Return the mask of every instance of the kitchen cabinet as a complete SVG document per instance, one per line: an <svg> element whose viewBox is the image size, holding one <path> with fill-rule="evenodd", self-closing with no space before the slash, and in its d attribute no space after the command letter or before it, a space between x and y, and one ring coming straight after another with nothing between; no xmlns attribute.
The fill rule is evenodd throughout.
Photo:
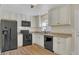
<svg viewBox="0 0 79 59"><path fill-rule="evenodd" d="M49 10L48 14L49 12L48 16L49 22L48 20L49 25L71 25L71 6L70 5L66 5L64 6L60 6L56 8L54 8L50 10Z"/></svg>
<svg viewBox="0 0 79 59"><path fill-rule="evenodd" d="M69 5L65 6L63 6L59 8L59 24L71 24L71 6Z"/></svg>
<svg viewBox="0 0 79 59"><path fill-rule="evenodd" d="M56 8L52 10L50 10L48 15L49 21L48 20L49 24L50 25L57 25L58 24L59 14L59 10Z"/></svg>
<svg viewBox="0 0 79 59"><path fill-rule="evenodd" d="M36 33L32 33L32 43L37 43L38 41L38 35Z"/></svg>
<svg viewBox="0 0 79 59"><path fill-rule="evenodd" d="M59 50L58 47L59 49L58 42L58 38L57 37L53 37L53 51L56 53L60 52L59 51Z"/></svg>
<svg viewBox="0 0 79 59"><path fill-rule="evenodd" d="M39 33L33 33L33 40L32 41L34 42L31 42L39 45L42 47L44 47L44 35Z"/></svg>
<svg viewBox="0 0 79 59"><path fill-rule="evenodd" d="M40 34L38 34L39 38L38 36L38 45L42 46L43 48L44 46L44 35Z"/></svg>
<svg viewBox="0 0 79 59"><path fill-rule="evenodd" d="M55 53L64 55L65 54L71 54L71 38L69 37L64 37L66 38L62 37L53 37L53 49Z"/></svg>
<svg viewBox="0 0 79 59"><path fill-rule="evenodd" d="M31 27L39 27L39 16L32 16L31 23Z"/></svg>
<svg viewBox="0 0 79 59"><path fill-rule="evenodd" d="M75 53L73 54L79 55L79 34L76 35L75 47Z"/></svg>
<svg viewBox="0 0 79 59"><path fill-rule="evenodd" d="M39 20L39 16L32 16L31 23L31 32L36 31L40 31L41 29Z"/></svg>

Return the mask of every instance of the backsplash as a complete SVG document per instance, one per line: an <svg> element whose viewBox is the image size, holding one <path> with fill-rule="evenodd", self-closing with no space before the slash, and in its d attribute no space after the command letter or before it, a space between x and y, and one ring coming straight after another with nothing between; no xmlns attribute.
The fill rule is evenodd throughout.
<svg viewBox="0 0 79 59"><path fill-rule="evenodd" d="M72 33L72 31L73 33L72 26L54 26L56 27L52 27L52 32L56 32L63 33Z"/></svg>

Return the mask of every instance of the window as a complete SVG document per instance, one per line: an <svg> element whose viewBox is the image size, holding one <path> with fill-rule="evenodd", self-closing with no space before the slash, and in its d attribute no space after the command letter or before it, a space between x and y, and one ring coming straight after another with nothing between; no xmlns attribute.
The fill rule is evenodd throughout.
<svg viewBox="0 0 79 59"><path fill-rule="evenodd" d="M45 31L46 31L48 26L48 14L44 14L46 15L42 15L41 18L41 27L42 29L40 30Z"/></svg>
<svg viewBox="0 0 79 59"><path fill-rule="evenodd" d="M44 20L46 21L42 22L42 31L46 31L48 24L48 20Z"/></svg>
<svg viewBox="0 0 79 59"><path fill-rule="evenodd" d="M52 31L52 27L50 26L48 26L48 15L45 15L41 17L41 24L42 30L41 28L42 31L51 32Z"/></svg>

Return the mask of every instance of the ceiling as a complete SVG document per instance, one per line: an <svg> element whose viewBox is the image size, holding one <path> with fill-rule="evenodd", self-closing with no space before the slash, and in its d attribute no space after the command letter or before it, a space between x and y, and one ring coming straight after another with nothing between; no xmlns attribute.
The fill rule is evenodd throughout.
<svg viewBox="0 0 79 59"><path fill-rule="evenodd" d="M28 15L35 15L33 16L40 15L46 13L47 13L47 11L51 8L53 8L60 5L52 4L38 4L34 6L36 7L32 8L31 9L31 4L1 4L0 6L1 12L9 12L21 14Z"/></svg>

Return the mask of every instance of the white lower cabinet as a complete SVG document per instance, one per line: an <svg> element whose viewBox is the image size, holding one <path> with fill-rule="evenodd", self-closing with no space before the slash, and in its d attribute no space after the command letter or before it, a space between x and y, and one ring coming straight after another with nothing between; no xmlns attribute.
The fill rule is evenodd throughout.
<svg viewBox="0 0 79 59"><path fill-rule="evenodd" d="M53 51L58 54L63 55L70 55L71 53L71 42L72 38L70 37L58 37L60 36L56 37L54 35L53 40ZM32 44L33 43L35 43L43 47L44 47L44 35L39 33L33 33L32 37L33 36Z"/></svg>
<svg viewBox="0 0 79 59"><path fill-rule="evenodd" d="M35 43L43 47L44 47L44 35L42 34L37 33L33 33L33 38L32 43Z"/></svg>
<svg viewBox="0 0 79 59"><path fill-rule="evenodd" d="M39 46L44 47L44 35L40 34L38 34L38 45L41 45Z"/></svg>
<svg viewBox="0 0 79 59"><path fill-rule="evenodd" d="M32 36L32 43L37 43L38 41L38 35L35 33L33 33Z"/></svg>
<svg viewBox="0 0 79 59"><path fill-rule="evenodd" d="M58 38L57 37L53 37L53 51L58 54L59 53L59 49L57 48L59 48L58 43Z"/></svg>
<svg viewBox="0 0 79 59"><path fill-rule="evenodd" d="M53 37L53 49L55 53L64 55L69 54L71 54L71 37Z"/></svg>

